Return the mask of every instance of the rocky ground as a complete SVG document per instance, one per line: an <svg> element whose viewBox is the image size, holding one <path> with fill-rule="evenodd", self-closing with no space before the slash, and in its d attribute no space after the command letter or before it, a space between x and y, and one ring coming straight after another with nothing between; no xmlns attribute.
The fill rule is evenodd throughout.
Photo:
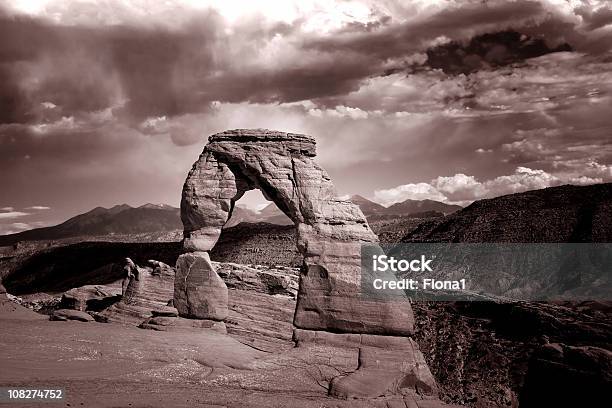
<svg viewBox="0 0 612 408"><path fill-rule="evenodd" d="M177 327L160 330L145 330L128 321L124 324L99 322L97 312L56 308L91 304L87 300L114 295L113 286L88 287L70 291L54 302L50 302L49 295L30 295L28 301L0 294L0 318L2 329L0 336L0 384L18 387L60 387L66 390L67 399L63 406L112 407L120 406L141 407L194 406L227 407L439 407L435 401L411 394L347 400L328 397L329 382L335 377L353 372L358 368L359 348L302 343L297 348L292 340L292 318L295 307L294 286L297 282L295 272L288 268L280 271L262 267L241 267L236 264L218 265L230 288L230 315L227 321L227 334L213 330ZM150 288L144 291L144 297L163 286L163 277L155 281L148 280ZM48 308L38 309L52 314L52 318L24 306ZM152 268L142 268L141 273L156 270Z"/></svg>
<svg viewBox="0 0 612 408"><path fill-rule="evenodd" d="M295 348L292 339L292 322L298 278L298 269L288 267L274 268L264 266L217 262L216 267L230 289L227 335L212 330L188 328L160 331L138 329L137 325L149 316L151 309L164 310L172 294L171 273L162 273L164 267L155 264L139 268L149 276L137 302L127 305L119 303L109 307L107 302L121 292L121 284L86 286L55 295L40 293L12 298L12 302L3 301L0 357L3 367L0 383L16 385L49 384L66 387L73 398L68 402L75 407L93 397L94 406L128 405L137 406L162 406L167 403L239 406L392 406L387 399L355 400L350 404L326 397L329 383L337 374L355 371L357 367L357 350L323 346ZM593 347L601 355L582 357L591 362L611 361L609 350L612 346L612 305L604 303L560 304L427 303L415 302L416 331L415 337L438 384L442 401L472 407L515 407L530 397L522 395L530 370L541 370L549 360L534 365L534 356L550 347ZM592 367L578 372L587 373L571 380L583 381L595 372ZM114 389L130 394L129 399L117 399ZM544 385L536 382L531 398L538 395ZM58 321L50 321L42 314L53 314ZM600 376L605 382L609 372L604 369ZM106 311L95 310L105 304ZM563 372L554 375L562 379Z"/></svg>

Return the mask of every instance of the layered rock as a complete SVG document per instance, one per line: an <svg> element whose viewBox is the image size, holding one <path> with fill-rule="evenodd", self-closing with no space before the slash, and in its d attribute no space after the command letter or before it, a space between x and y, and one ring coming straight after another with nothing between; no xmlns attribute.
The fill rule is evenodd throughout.
<svg viewBox="0 0 612 408"><path fill-rule="evenodd" d="M181 216L184 227L184 250L188 252L179 259L174 301L180 314L189 317L219 319L220 315L209 311L218 309L218 300L225 298L227 289L220 285L210 270L206 256L218 240L222 228L229 218L235 203L246 191L257 188L297 225L297 246L304 259L294 323L296 327L304 329L360 333L411 335L413 328L412 312L408 301L383 301L367 300L360 296L361 244L377 242L377 237L370 229L359 207L350 202L338 198L329 176L313 159L316 154L314 139L304 135L259 129L239 129L212 135L201 156L193 166L184 185L181 206ZM208 277L211 281L203 281L202 277Z"/></svg>
<svg viewBox="0 0 612 408"><path fill-rule="evenodd" d="M100 313L101 318L109 321L130 324L139 324L151 315L152 310L163 310L173 297L175 276L174 269L158 261L150 261L151 267L141 267L136 265L128 259L124 268L126 276L123 281L122 299Z"/></svg>
<svg viewBox="0 0 612 408"><path fill-rule="evenodd" d="M451 408L438 398L438 386L416 342L408 337L374 335L370 334L340 333L294 329L294 339L300 348L311 352L315 350L330 350L330 355L335 354L330 349L347 351L356 350L356 365L344 370L339 370L340 374L331 379L329 386L329 395L341 399L369 399L384 400L386 407ZM349 356L354 354L349 352Z"/></svg>
<svg viewBox="0 0 612 408"><path fill-rule="evenodd" d="M280 266L272 268L266 266L258 265L250 266L228 262L224 263L213 262L217 272L221 277L230 289L250 290L273 295L277 294L296 297L299 285L299 271L295 268Z"/></svg>

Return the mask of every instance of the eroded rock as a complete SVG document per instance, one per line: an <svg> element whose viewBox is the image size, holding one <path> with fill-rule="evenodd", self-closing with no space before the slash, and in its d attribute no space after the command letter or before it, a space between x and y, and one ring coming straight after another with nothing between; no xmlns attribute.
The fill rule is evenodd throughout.
<svg viewBox="0 0 612 408"><path fill-rule="evenodd" d="M211 136L203 152L192 168L184 185L181 206L181 217L184 227L184 249L191 255L178 261L177 283L175 287L175 305L181 315L199 318L210 318L218 308L216 304L211 308L211 303L223 298L223 291L217 283L216 273L208 267L206 253L212 249L231 213L235 203L246 191L257 188L297 225L297 246L304 259L294 321L295 326L303 329L399 335L411 335L414 322L411 308L407 300L382 301L366 300L360 294L361 273L360 256L362 243L376 243L377 239L358 206L349 201L338 199L329 175L312 159L316 155L315 140L308 136L261 129L236 129ZM192 274L188 271L194 264L201 265L201 273ZM209 278L211 282L202 281L203 277Z"/></svg>
<svg viewBox="0 0 612 408"><path fill-rule="evenodd" d="M292 268L285 267L273 268L259 265L251 266L226 262L224 263L212 262L217 272L230 289L253 290L261 293L286 295L295 297L297 296L299 281L299 270Z"/></svg>
<svg viewBox="0 0 612 408"><path fill-rule="evenodd" d="M228 292L226 284L215 271L207 252L195 252L181 255L177 262L177 271L174 286L174 305L181 316L192 318L208 319L222 321L228 316Z"/></svg>
<svg viewBox="0 0 612 408"><path fill-rule="evenodd" d="M100 311L121 300L122 294L121 288L102 285L87 285L80 287L71 289L63 294L60 302L59 307L63 309L72 309L82 311Z"/></svg>
<svg viewBox="0 0 612 408"><path fill-rule="evenodd" d="M58 309L51 315L50 320L60 321L73 320L84 322L89 322L94 321L94 318L86 312L70 309Z"/></svg>
<svg viewBox="0 0 612 408"><path fill-rule="evenodd" d="M148 267L141 267L136 265L130 260L126 260L125 270L126 276L123 281L122 286L123 297L120 301L100 312L100 317L112 322L137 325L150 315L151 310L161 309L165 308L168 302L174 295L175 273L172 267L162 267L158 264Z"/></svg>
<svg viewBox="0 0 612 408"><path fill-rule="evenodd" d="M141 323L138 327L144 329L160 331L189 330L194 330L209 329L224 334L228 333L224 322L217 321L206 319L189 319L176 316L156 316L154 315Z"/></svg>

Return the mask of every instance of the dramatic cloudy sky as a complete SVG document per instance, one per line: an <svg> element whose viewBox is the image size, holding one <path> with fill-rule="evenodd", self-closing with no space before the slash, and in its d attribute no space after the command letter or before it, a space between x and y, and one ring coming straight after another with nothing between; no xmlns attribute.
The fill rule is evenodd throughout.
<svg viewBox="0 0 612 408"><path fill-rule="evenodd" d="M340 1L322 0L268 1L26 0L0 2L0 234L53 223L97 206L159 202L178 205L183 178L203 147L207 135L230 128L262 127L308 134L317 137L320 163L329 171L341 194L360 194L386 204L412 197L462 203L484 197L566 183L585 184L612 181L612 5L607 0L488 0ZM486 55L473 54L467 47L471 38L504 30L519 32L523 41L543 40L549 49L572 49L529 59L516 58L507 66L509 51L501 45L489 49ZM434 63L427 52L454 41L462 58Z"/></svg>

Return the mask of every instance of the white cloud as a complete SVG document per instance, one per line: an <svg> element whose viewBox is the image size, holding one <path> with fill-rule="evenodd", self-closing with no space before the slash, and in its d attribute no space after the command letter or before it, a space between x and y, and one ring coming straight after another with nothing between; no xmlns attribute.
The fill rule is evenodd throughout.
<svg viewBox="0 0 612 408"><path fill-rule="evenodd" d="M1 209L0 207L0 211L9 211L9 212L14 210L14 207L2 207Z"/></svg>
<svg viewBox="0 0 612 408"><path fill-rule="evenodd" d="M353 119L367 119L371 115L380 115L383 113L380 111L370 111L372 112L365 111L359 108L354 108L347 106L339 105L332 109L316 109L318 108L309 109L308 113L312 116L319 117L327 116L332 117L345 117Z"/></svg>
<svg viewBox="0 0 612 408"><path fill-rule="evenodd" d="M374 199L383 205L387 206L410 199L420 200L429 199L439 201L446 201L447 197L445 196L433 186L427 183L418 183L412 184L401 185L391 189L377 190L374 193Z"/></svg>
<svg viewBox="0 0 612 408"><path fill-rule="evenodd" d="M33 210L35 211L48 210L51 208L47 206L31 206L24 209L29 210Z"/></svg>
<svg viewBox="0 0 612 408"><path fill-rule="evenodd" d="M29 213L14 211L8 211L10 212L6 212L0 213L0 219L11 219L29 215Z"/></svg>
<svg viewBox="0 0 612 408"><path fill-rule="evenodd" d="M468 176L464 174L460 173L450 177L439 177L436 179L432 180L432 186L444 196L447 201L457 202L461 201L472 200L485 194L486 192L486 188L472 176Z"/></svg>
<svg viewBox="0 0 612 408"><path fill-rule="evenodd" d="M25 230L33 228L27 223L13 223L9 225L12 229L12 231L16 232Z"/></svg>
<svg viewBox="0 0 612 408"><path fill-rule="evenodd" d="M565 184L584 185L601 183L612 179L612 166L601 165L593 162L591 168L595 174L603 175L603 177L571 174L570 173L552 174L540 169L533 169L526 167L517 167L513 174L499 176L489 180L479 181L475 177L459 173L453 176L436 178L427 183L414 183L398 186L394 188L375 191L374 196L376 201L384 205L388 205L408 199L429 199L456 204L465 205L474 200L539 189Z"/></svg>
<svg viewBox="0 0 612 408"><path fill-rule="evenodd" d="M13 223L6 225L0 225L0 235L12 234L20 232L34 228L33 226L27 223L16 222L18 223Z"/></svg>

